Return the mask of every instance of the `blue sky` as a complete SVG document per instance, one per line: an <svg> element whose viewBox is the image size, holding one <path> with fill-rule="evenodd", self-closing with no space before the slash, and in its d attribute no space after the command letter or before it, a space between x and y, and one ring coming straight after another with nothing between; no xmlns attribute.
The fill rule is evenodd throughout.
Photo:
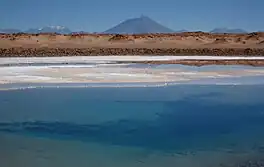
<svg viewBox="0 0 264 167"><path fill-rule="evenodd" d="M82 30L92 32L101 32L129 18L139 17L142 13L147 16L166 26L175 30L185 29L190 30L200 30L207 31L217 27L240 28L250 31L264 30L264 0L0 0L0 28L16 28L24 30L30 28L34 28L52 25L60 25L69 27L71 30L76 31Z"/></svg>

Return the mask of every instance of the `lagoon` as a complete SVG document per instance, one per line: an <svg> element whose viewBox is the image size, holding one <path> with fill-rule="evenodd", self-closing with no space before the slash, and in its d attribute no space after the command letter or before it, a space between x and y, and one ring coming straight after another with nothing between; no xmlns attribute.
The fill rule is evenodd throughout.
<svg viewBox="0 0 264 167"><path fill-rule="evenodd" d="M105 86L97 87L66 87L56 88L52 87L3 91L0 92L0 166L16 167L25 166L47 166L66 167L70 166L111 167L125 166L132 167L169 167L174 166L191 167L206 166L210 167L227 166L248 166L249 162L261 164L264 159L264 97L263 92L264 85L227 85L180 84L158 87L109 87Z"/></svg>

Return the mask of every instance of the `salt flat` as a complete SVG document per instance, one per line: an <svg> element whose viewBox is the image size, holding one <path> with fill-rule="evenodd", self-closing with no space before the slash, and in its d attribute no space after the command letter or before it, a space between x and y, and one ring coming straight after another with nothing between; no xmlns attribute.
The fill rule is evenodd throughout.
<svg viewBox="0 0 264 167"><path fill-rule="evenodd" d="M264 57L253 57L241 56L237 57L233 56L74 56L70 57L30 57L21 58L17 57L5 58L0 58L0 64L22 63L62 63L69 62L73 63L80 62L84 63L93 62L99 62L103 63L103 62L124 61L142 61L173 60L264 60Z"/></svg>
<svg viewBox="0 0 264 167"><path fill-rule="evenodd" d="M264 67L236 66L215 66L192 67L181 65L171 64L153 65L143 64L115 63L118 61L143 61L174 60L195 59L204 60L228 60L245 59L252 60L256 59L260 60L264 59L264 57L232 57L210 56L93 56L89 57L49 57L27 58L0 58L0 84L19 83L138 83L142 82L147 83L156 83L154 82L165 83L171 82L180 83L184 83L192 81L214 79L248 77L258 77L262 78L264 75ZM21 64L25 64L22 67Z"/></svg>
<svg viewBox="0 0 264 167"><path fill-rule="evenodd" d="M93 66L91 65L86 66L84 65L80 67L70 65L69 67L66 65L58 66L36 66L14 67L0 67L0 84L13 83L114 83L119 82L123 83L130 82L128 83L139 82L184 82L188 81L205 79L228 78L232 78L252 76L257 76L261 77L264 76L264 68L251 68L247 67L241 68L226 68L214 70L214 68L210 69L203 70L203 67L189 68L184 68L184 66L177 65L171 66L170 64L170 68L166 68L166 64L159 68L152 67L147 65L144 67L138 68L126 66L125 65L121 66L119 64L108 66L101 66L97 64Z"/></svg>

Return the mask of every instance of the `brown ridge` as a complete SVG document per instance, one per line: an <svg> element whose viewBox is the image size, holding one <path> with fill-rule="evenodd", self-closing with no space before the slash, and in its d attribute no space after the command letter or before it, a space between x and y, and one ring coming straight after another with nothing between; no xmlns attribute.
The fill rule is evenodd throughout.
<svg viewBox="0 0 264 167"><path fill-rule="evenodd" d="M0 48L0 57L29 57L60 56L96 56L100 55L104 56L111 55L204 55L227 56L237 56L241 55L254 56L264 56L264 49L249 49L251 48L243 49L229 49L231 48L225 49L192 49L162 48L163 49L155 48L150 49L146 48L24 48L20 47L18 48Z"/></svg>

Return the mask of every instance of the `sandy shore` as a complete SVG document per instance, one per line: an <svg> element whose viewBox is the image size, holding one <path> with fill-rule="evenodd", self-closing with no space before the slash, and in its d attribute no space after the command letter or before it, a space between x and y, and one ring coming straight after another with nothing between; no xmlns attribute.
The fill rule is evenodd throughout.
<svg viewBox="0 0 264 167"><path fill-rule="evenodd" d="M78 34L70 35L48 34L0 34L0 57L12 57L17 56L28 57L37 56L41 57L46 56L82 56L115 55L219 55L225 56L230 55L234 56L238 55L257 56L264 56L264 33L236 34L214 34L199 32L195 32L191 33L159 34L126 35L96 34Z"/></svg>

